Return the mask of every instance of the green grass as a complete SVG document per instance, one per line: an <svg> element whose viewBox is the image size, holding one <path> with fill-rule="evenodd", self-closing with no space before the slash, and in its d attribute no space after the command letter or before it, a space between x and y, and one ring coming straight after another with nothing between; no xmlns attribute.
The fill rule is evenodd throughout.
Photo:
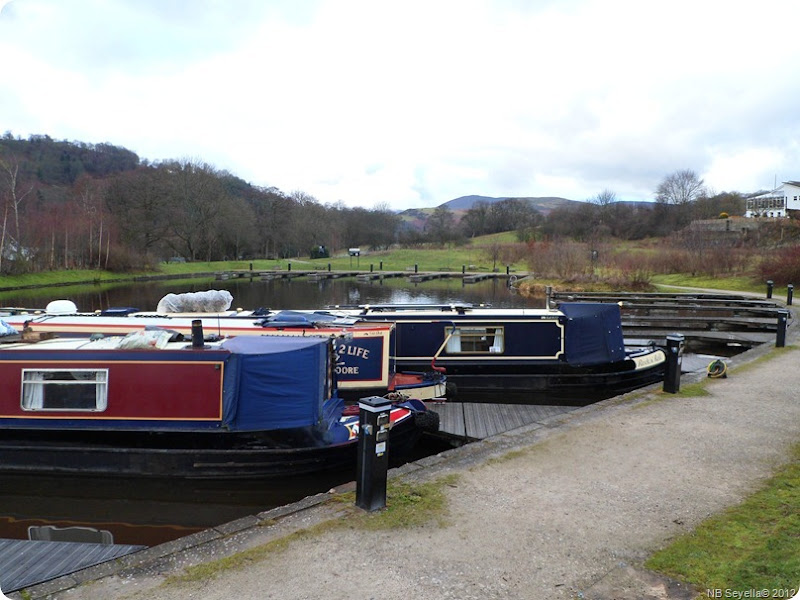
<svg viewBox="0 0 800 600"><path fill-rule="evenodd" d="M429 247L383 251L365 251L358 258L343 254L325 259L312 259L305 257L276 260L231 261L171 263L161 263L156 270L121 273L90 269L53 271L0 277L0 289L87 283L96 284L117 281L128 281L141 276L166 275L181 275L233 270L298 270L327 270L329 263L332 270L378 270L382 267L383 271L407 271L416 268L421 271L460 271L464 267L471 271L487 272L495 268L499 271L505 271L506 266L499 258L495 263L488 249L493 243L508 244L515 243L514 233L509 232L476 238L465 245L440 248ZM525 271L528 265L521 261L510 265L514 271Z"/></svg>
<svg viewBox="0 0 800 600"><path fill-rule="evenodd" d="M410 483L398 480L390 481L387 486L387 505L385 509L369 513L355 507L355 492L343 494L334 499L343 506L343 513L338 518L315 525L261 545L224 558L186 568L182 573L166 578L163 585L205 582L233 570L240 570L287 549L292 544L302 540L315 538L329 532L344 528L369 530L374 531L418 527L430 524L441 527L447 524L447 505L445 488L456 486L459 475L448 475L431 482L419 483Z"/></svg>
<svg viewBox="0 0 800 600"><path fill-rule="evenodd" d="M707 379L699 382L681 385L678 391L674 394L665 392L664 395L668 397L689 398L695 398L709 396L710 394L706 386L711 380Z"/></svg>
<svg viewBox="0 0 800 600"><path fill-rule="evenodd" d="M131 273L115 273L99 270L67 270L0 277L0 289L7 288L87 283L94 285L116 281L128 281L137 276L160 275L182 275L232 270L251 270L258 271L275 270L327 270L329 265L332 270L355 270L414 271L444 271L459 272L464 268L470 271L488 272L494 269L503 273L507 266L503 260L493 257L491 250L498 245L517 245L514 231L475 237L462 246L437 247L428 245L418 248L397 248L387 251L370 251L365 248L360 257L351 257L344 252L323 260L304 257L276 260L250 260L207 262L201 261L182 263L161 263L155 270ZM657 286L679 286L762 293L766 293L766 282L757 282L746 276L719 278L707 276L691 276L687 274L652 275L651 282ZM573 289L576 285L585 291L617 291L620 285L618 272L597 267L597 278L570 284L562 281L536 280L536 284L553 286L557 289ZM646 242L635 243L620 241L615 246L615 252L656 252L657 248L648 246ZM530 267L523 258L508 265L513 272L525 272ZM786 297L786 286L774 288L773 294L777 298Z"/></svg>
<svg viewBox="0 0 800 600"><path fill-rule="evenodd" d="M742 503L704 522L694 531L677 539L668 547L656 553L645 564L649 568L694 584L702 593L701 598L710 598L704 591L717 589L744 592L748 590L797 589L800 584L800 444L793 449L792 462L777 472L764 487Z"/></svg>
<svg viewBox="0 0 800 600"><path fill-rule="evenodd" d="M746 276L730 277L692 276L687 274L671 274L667 275L653 275L651 281L654 285L677 286L747 292L762 293L766 294L767 286L766 282L757 282ZM773 292L774 297L785 296L787 291L786 286L779 287L775 286Z"/></svg>

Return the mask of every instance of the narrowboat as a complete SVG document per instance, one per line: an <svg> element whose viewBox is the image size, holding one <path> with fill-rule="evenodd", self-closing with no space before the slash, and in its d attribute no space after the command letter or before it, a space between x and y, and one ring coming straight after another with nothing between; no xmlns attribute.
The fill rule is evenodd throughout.
<svg viewBox="0 0 800 600"><path fill-rule="evenodd" d="M367 305L356 307L329 307L330 314L342 317L355 317L372 322L390 322L396 325L398 369L420 369L429 365L433 355L435 365L445 368L455 398L477 402L500 398L505 402L578 405L591 403L663 380L667 356L663 349L653 346L635 349L626 348L622 332L620 313L618 305L601 303L564 303L559 306L540 309L503 309L467 304L429 305Z"/></svg>
<svg viewBox="0 0 800 600"><path fill-rule="evenodd" d="M243 310L229 310L233 298L226 289L182 294L169 294L160 300L156 312L147 312L127 307L118 307L92 313L81 313L73 302L64 299L51 302L43 310L12 308L0 310L0 318L17 331L57 333L62 336L122 335L147 328L168 329L189 337L197 320L211 339L237 336L270 335L333 337L336 349L336 362L334 366L339 394L346 402L353 402L368 396L401 395L425 401L446 396L446 375L429 368L413 371L396 370L394 324L369 322L359 318L297 311Z"/></svg>
<svg viewBox="0 0 800 600"><path fill-rule="evenodd" d="M0 473L202 479L254 479L310 473L351 465L355 468L359 416L346 409L335 388L333 341L317 336L240 336L207 343L200 332L188 344L167 330L137 331L123 336L87 338L59 338L49 334L33 334L41 340L0 343ZM406 401L393 405L391 413L390 453L396 457L411 449L425 429L435 429L438 424L435 413L429 413L422 402Z"/></svg>

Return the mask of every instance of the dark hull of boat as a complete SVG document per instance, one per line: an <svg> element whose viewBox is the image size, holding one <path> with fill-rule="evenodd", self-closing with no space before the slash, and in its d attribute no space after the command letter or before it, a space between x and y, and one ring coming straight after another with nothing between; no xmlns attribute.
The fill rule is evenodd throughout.
<svg viewBox="0 0 800 600"><path fill-rule="evenodd" d="M495 362L489 365L482 361L466 362L462 364L448 364L447 369L448 384L452 386L453 394L447 396L450 401L583 406L646 386L663 381L665 368L663 363L647 369L635 370L631 361L591 367L571 367L567 365L536 365ZM416 368L410 364L404 368Z"/></svg>
<svg viewBox="0 0 800 600"><path fill-rule="evenodd" d="M0 433L0 474L26 474L145 478L173 478L207 480L259 480L309 474L350 467L355 468L357 456L357 440L339 444L295 447L277 447L258 437L226 434L182 434L131 432L68 432L9 430ZM409 419L391 428L389 451L393 461L400 460L410 452L422 435L422 429L415 424L415 419Z"/></svg>

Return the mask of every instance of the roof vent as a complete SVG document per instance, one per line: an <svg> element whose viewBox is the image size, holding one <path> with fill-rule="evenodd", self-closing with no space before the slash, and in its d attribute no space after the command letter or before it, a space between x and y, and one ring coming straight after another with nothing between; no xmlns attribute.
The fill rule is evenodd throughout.
<svg viewBox="0 0 800 600"><path fill-rule="evenodd" d="M78 313L76 304L69 300L56 300L46 304L45 313L49 315L63 315L74 314Z"/></svg>

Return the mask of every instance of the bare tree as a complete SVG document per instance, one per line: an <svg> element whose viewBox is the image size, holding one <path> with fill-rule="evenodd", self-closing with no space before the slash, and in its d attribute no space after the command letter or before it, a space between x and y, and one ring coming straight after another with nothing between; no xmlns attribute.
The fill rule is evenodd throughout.
<svg viewBox="0 0 800 600"><path fill-rule="evenodd" d="M704 186L704 181L692 170L687 169L677 171L665 177L656 190L656 200L661 203L676 205L686 205L706 195L706 190Z"/></svg>
<svg viewBox="0 0 800 600"><path fill-rule="evenodd" d="M225 207L229 199L216 170L208 164L196 161L183 160L171 162L165 165L170 176L167 198L171 208L170 226L172 237L168 242L176 252L190 260L201 258L211 261L219 243L216 234Z"/></svg>
<svg viewBox="0 0 800 600"><path fill-rule="evenodd" d="M589 200L591 202L601 207L606 207L616 202L617 198L615 192L608 189L604 189L603 191L598 194Z"/></svg>
<svg viewBox="0 0 800 600"><path fill-rule="evenodd" d="M426 222L425 227L425 231L433 241L443 245L448 242L454 240L455 228L455 217L448 207L443 205L436 208Z"/></svg>
<svg viewBox="0 0 800 600"><path fill-rule="evenodd" d="M15 238L12 250L17 260L22 254L22 245L19 214L20 206L24 200L34 189L34 183L21 192L19 188L19 164L16 158L12 155L7 158L0 157L0 168L5 179L3 187L3 207L2 228L0 232L0 268L2 264L2 259L6 246L9 207L14 212Z"/></svg>

